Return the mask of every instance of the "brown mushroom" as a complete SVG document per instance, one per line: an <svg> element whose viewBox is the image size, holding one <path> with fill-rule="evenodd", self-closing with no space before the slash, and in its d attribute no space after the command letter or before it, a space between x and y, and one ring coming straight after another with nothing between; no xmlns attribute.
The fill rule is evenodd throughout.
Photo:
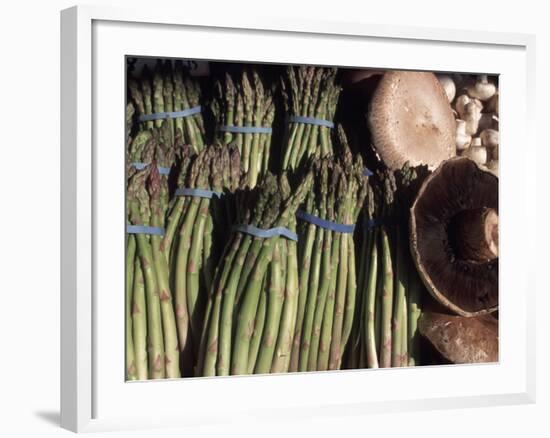
<svg viewBox="0 0 550 438"><path fill-rule="evenodd" d="M466 157L457 157L442 163L424 182L411 209L410 224L410 234L411 252L420 275L429 292L445 307L462 316L473 316L491 312L498 308L498 178L493 174L478 167L475 162Z"/></svg>
<svg viewBox="0 0 550 438"><path fill-rule="evenodd" d="M384 74L377 87L369 106L368 117L369 126L376 151L387 167L393 170L400 169L407 162L413 166L426 165L431 169L437 167L440 162L456 155L455 147L456 123L452 110L444 90L434 74L427 72L388 71Z"/></svg>
<svg viewBox="0 0 550 438"><path fill-rule="evenodd" d="M498 362L498 320L489 315L484 315L476 317L465 317L432 312L424 312L418 322L419 332L446 361L456 364L492 362Z"/></svg>

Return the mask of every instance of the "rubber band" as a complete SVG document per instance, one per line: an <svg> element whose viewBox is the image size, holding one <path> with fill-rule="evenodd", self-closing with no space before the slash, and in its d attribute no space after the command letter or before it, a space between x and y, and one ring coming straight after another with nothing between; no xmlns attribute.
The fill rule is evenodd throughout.
<svg viewBox="0 0 550 438"><path fill-rule="evenodd" d="M139 121L142 122L158 120L165 119L169 119L187 117L201 112L201 106L197 106L179 111L166 112L162 112L144 115L139 115Z"/></svg>
<svg viewBox="0 0 550 438"><path fill-rule="evenodd" d="M298 241L298 237L296 233L284 227L278 227L267 229L261 229L251 225L240 224L242 225L235 225L234 230L249 234L256 237L265 238L269 238L278 236L282 236L294 241Z"/></svg>
<svg viewBox="0 0 550 438"><path fill-rule="evenodd" d="M126 225L126 232L129 234L140 234L155 235L164 236L165 232L164 228L159 227L155 227L143 225Z"/></svg>
<svg viewBox="0 0 550 438"><path fill-rule="evenodd" d="M310 124L315 125L322 126L330 128L334 128L334 124L333 122L328 120L311 117L301 116L290 116L289 118L289 122L300 123Z"/></svg>
<svg viewBox="0 0 550 438"><path fill-rule="evenodd" d="M210 199L214 196L220 198L223 196L223 192L217 192L210 190L206 189L194 188L178 188L175 192L175 196L190 196L206 198Z"/></svg>
<svg viewBox="0 0 550 438"><path fill-rule="evenodd" d="M342 233L353 233L355 229L355 224L343 224L337 223L323 219L305 212L306 211L298 210L296 214L297 218L298 218L318 226L322 228Z"/></svg>
<svg viewBox="0 0 550 438"><path fill-rule="evenodd" d="M234 133L250 133L271 134L272 132L272 127L266 127L244 126L219 126L218 131Z"/></svg>
<svg viewBox="0 0 550 438"><path fill-rule="evenodd" d="M132 162L132 166L138 170L142 170L150 164L151 163L136 162ZM159 172L159 174L164 175L169 175L171 169L168 167L157 166L157 168Z"/></svg>
<svg viewBox="0 0 550 438"><path fill-rule="evenodd" d="M374 175L374 174L370 169L366 168L363 171L362 175L365 176L369 177Z"/></svg>

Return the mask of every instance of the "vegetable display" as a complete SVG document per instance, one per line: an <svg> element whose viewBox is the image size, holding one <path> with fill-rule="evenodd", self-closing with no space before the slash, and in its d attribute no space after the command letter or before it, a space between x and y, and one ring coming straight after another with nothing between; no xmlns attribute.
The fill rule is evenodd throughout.
<svg viewBox="0 0 550 438"><path fill-rule="evenodd" d="M125 379L136 380L378 368L498 361L498 178L486 160L498 160L498 130L482 116L490 111L498 115L498 85L493 78L465 76L461 83L456 76L428 73L208 62L211 68L189 69L186 60L135 58L127 70L126 143Z"/></svg>

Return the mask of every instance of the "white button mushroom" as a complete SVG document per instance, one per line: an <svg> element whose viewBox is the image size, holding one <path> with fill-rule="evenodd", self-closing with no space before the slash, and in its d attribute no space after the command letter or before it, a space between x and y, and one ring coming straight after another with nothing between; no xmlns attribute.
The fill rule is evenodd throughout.
<svg viewBox="0 0 550 438"><path fill-rule="evenodd" d="M474 161L478 164L483 165L487 162L487 149L483 146L479 137L477 137L472 140L470 147L464 151L463 155L468 157Z"/></svg>
<svg viewBox="0 0 550 438"><path fill-rule="evenodd" d="M455 109L458 114L462 118L464 113L464 109L465 105L471 101L471 99L468 95L464 94L463 95L459 95L456 99L455 104Z"/></svg>
<svg viewBox="0 0 550 438"><path fill-rule="evenodd" d="M478 131L479 121L481 117L481 113L482 107L474 99L466 104L464 108L464 112L461 118L466 121L466 125L465 130L468 135L474 135Z"/></svg>
<svg viewBox="0 0 550 438"><path fill-rule="evenodd" d="M450 104L453 101L456 94L456 88L455 84L453 80L449 75L442 74L438 75L437 76L437 77L444 90Z"/></svg>
<svg viewBox="0 0 550 438"><path fill-rule="evenodd" d="M487 75L480 75L477 80L476 83L467 87L467 92L470 97L476 98L482 101L485 101L491 98L496 92L496 86L488 81Z"/></svg>
<svg viewBox="0 0 550 438"><path fill-rule="evenodd" d="M470 144L471 140L471 136L466 133L466 121L459 119L457 119L456 142L456 147L459 152L467 148Z"/></svg>
<svg viewBox="0 0 550 438"><path fill-rule="evenodd" d="M457 97L455 103L455 108L460 118L466 122L466 133L469 135L473 135L477 132L483 106L480 100L474 98L470 98L469 96L464 94Z"/></svg>

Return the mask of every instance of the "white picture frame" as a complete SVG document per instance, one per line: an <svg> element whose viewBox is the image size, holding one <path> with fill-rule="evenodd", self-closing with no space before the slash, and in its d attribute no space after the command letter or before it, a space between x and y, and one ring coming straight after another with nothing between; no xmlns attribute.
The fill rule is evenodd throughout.
<svg viewBox="0 0 550 438"><path fill-rule="evenodd" d="M535 142L533 138L535 39L533 35L349 23L246 16L228 19L213 12L206 15L154 8L140 10L105 7L77 6L61 12L61 426L76 432L213 424L240 421L253 417L257 422L282 416L300 418L414 410L529 403L535 400L535 350L534 267L517 254L529 253L535 242L513 230L535 228L535 209L524 207L535 204L535 168L527 166L527 156L534 156ZM124 55L214 59L487 73L500 74L500 230L500 363L494 364L293 374L283 375L193 379L131 383L124 382L123 343L124 205ZM190 38L194 44L180 44Z"/></svg>

